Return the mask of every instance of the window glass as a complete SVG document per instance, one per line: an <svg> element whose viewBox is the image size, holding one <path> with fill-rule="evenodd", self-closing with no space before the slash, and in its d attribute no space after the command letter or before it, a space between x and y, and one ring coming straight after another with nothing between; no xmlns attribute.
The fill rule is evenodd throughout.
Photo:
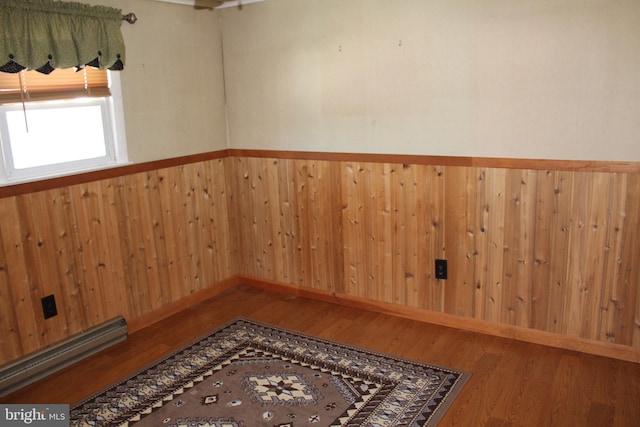
<svg viewBox="0 0 640 427"><path fill-rule="evenodd" d="M40 89L38 94L27 94L26 98L47 100L15 102L15 88L11 88L14 94L12 101L7 101L6 86L4 103L0 102L0 144L2 159L0 171L0 184L19 182L62 175L118 165L127 161L120 96L120 86L118 81L109 88L99 91L89 88L91 92L76 92L76 96L70 96L70 92L52 91L47 94ZM36 76L45 82L42 77L55 77L55 71L49 76ZM60 93L60 99L56 99L55 93ZM52 87L59 87L52 80ZM0 94L4 87L0 86Z"/></svg>
<svg viewBox="0 0 640 427"><path fill-rule="evenodd" d="M107 156L106 152L101 107L88 105L63 108L46 108L30 109L27 115L21 111L8 111L6 115L12 161L14 169L22 169Z"/></svg>

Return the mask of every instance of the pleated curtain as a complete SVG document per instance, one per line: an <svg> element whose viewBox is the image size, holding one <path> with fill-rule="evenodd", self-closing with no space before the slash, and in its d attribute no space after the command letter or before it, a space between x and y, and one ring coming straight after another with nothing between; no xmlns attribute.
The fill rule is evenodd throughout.
<svg viewBox="0 0 640 427"><path fill-rule="evenodd" d="M57 68L74 68L79 69L89 66L100 69L120 70L124 68L125 47L121 32L122 18L121 10L104 6L96 6L73 2L46 0L0 0L0 72L17 73L23 70L36 70L47 75Z"/></svg>

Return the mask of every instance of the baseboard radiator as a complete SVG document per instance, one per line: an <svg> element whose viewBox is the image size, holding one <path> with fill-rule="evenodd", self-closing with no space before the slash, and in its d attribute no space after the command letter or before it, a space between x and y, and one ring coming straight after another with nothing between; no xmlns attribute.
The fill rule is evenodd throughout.
<svg viewBox="0 0 640 427"><path fill-rule="evenodd" d="M0 368L0 397L8 394L70 365L99 351L126 339L128 332L126 320L122 317L118 317L67 339L59 343L18 360Z"/></svg>

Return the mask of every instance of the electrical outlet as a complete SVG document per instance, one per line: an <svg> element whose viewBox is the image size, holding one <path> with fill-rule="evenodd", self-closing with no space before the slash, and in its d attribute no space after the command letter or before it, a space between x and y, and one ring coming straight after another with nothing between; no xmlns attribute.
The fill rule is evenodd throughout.
<svg viewBox="0 0 640 427"><path fill-rule="evenodd" d="M44 317L46 319L56 316L58 314L54 294L41 298Z"/></svg>
<svg viewBox="0 0 640 427"><path fill-rule="evenodd" d="M444 280L447 279L447 260L440 259L436 259L435 262L435 275L436 279L440 279Z"/></svg>

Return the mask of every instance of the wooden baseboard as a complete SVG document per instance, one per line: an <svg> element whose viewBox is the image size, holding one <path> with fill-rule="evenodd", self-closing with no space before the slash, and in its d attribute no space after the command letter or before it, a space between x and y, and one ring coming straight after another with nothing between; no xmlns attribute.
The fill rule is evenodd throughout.
<svg viewBox="0 0 640 427"><path fill-rule="evenodd" d="M246 275L234 275L206 289L135 319L128 320L129 333L137 331L238 285L242 284L269 291L283 293L360 309L368 310L458 329L548 346L621 360L640 363L640 351L628 346L602 342L509 325L498 324L477 319L467 318L415 308L322 291Z"/></svg>
<svg viewBox="0 0 640 427"><path fill-rule="evenodd" d="M129 334L142 329L179 312L191 306L199 303L236 286L241 283L238 276L231 276L231 277L216 283L208 288L183 298L175 302L153 311L135 319L127 319Z"/></svg>
<svg viewBox="0 0 640 427"><path fill-rule="evenodd" d="M318 290L245 275L240 275L235 278L239 284L244 284L261 289L294 295L355 308L364 309L458 329L548 346L627 361L640 363L640 350L627 346L590 340L578 337L573 337L537 330L508 325L498 324L481 320L456 316L448 314L359 298L347 295L342 295Z"/></svg>

